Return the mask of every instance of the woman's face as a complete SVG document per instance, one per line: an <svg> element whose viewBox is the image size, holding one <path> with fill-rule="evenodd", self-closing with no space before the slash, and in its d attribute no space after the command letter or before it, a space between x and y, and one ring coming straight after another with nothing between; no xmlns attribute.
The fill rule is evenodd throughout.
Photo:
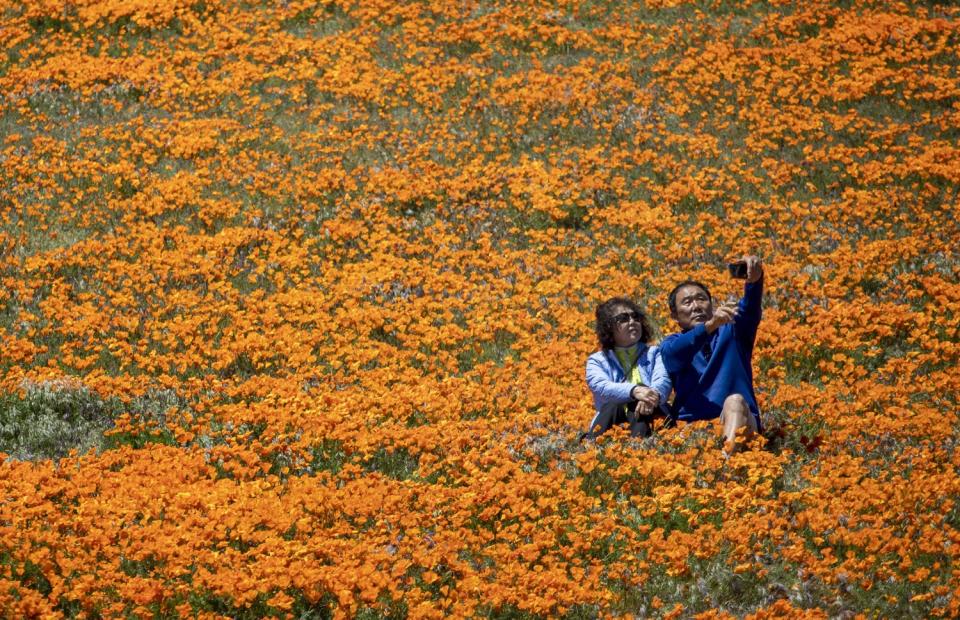
<svg viewBox="0 0 960 620"><path fill-rule="evenodd" d="M614 328L613 333L615 346L620 347L628 347L634 345L642 338L643 332L640 315L635 312L628 307L624 306L617 306L614 310L613 314L614 320Z"/></svg>

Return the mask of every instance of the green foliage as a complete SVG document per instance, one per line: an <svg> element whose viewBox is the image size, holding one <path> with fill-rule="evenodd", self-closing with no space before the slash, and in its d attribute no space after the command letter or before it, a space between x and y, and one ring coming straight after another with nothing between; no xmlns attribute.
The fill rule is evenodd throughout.
<svg viewBox="0 0 960 620"><path fill-rule="evenodd" d="M103 432L111 426L113 418L120 411L117 403L104 400L85 388L49 382L38 384L28 383L21 394L7 394L0 397L0 450L17 459L24 460L56 459L66 456L73 450L83 453L103 447Z"/></svg>
<svg viewBox="0 0 960 620"><path fill-rule="evenodd" d="M108 432L101 442L101 449L113 449L124 445L137 448L156 443L167 445L177 445L177 440L174 431L191 413L188 402L171 390L152 391L134 399L126 406L115 405L118 413L122 411L129 414L133 426L131 431Z"/></svg>
<svg viewBox="0 0 960 620"><path fill-rule="evenodd" d="M170 417L182 418L189 415L189 405L172 391L152 391L125 404L116 398L105 399L86 388L63 381L47 381L40 383L26 382L20 393L0 395L0 451L18 460L60 459L75 451L82 454L94 450L98 452L125 445L139 448L151 443L176 444L174 430L182 420ZM111 432L116 418L123 413L129 414L134 431Z"/></svg>
<svg viewBox="0 0 960 620"><path fill-rule="evenodd" d="M779 410L769 410L765 412L763 435L767 442L767 448L777 453L787 450L796 455L804 455L815 453L829 432L829 418L818 412L797 412L789 413Z"/></svg>
<svg viewBox="0 0 960 620"><path fill-rule="evenodd" d="M347 456L344 450L342 442L338 440L329 439L325 439L313 447L309 452L312 458L310 465L310 471L314 472L325 471L334 474L339 472L347 460Z"/></svg>
<svg viewBox="0 0 960 620"><path fill-rule="evenodd" d="M481 606L475 617L493 620L535 620L543 616L524 611L513 605L508 605L497 607L487 605ZM599 607L589 604L578 604L559 614L551 614L551 616L570 620L583 620L597 617Z"/></svg>
<svg viewBox="0 0 960 620"><path fill-rule="evenodd" d="M415 474L419 465L419 458L404 448L389 449L380 447L365 464L366 471L377 472L397 480L408 480Z"/></svg>
<svg viewBox="0 0 960 620"><path fill-rule="evenodd" d="M458 366L461 372L467 372L479 364L490 362L499 367L503 366L507 360L519 360L519 354L510 347L518 338L507 330L498 329L494 334L492 340L487 340L466 344L458 354Z"/></svg>
<svg viewBox="0 0 960 620"><path fill-rule="evenodd" d="M49 595L52 590L52 586L49 580L45 575L41 567L29 559L19 560L8 552L0 553L0 565L5 571L9 577L26 587L36 590L44 595Z"/></svg>

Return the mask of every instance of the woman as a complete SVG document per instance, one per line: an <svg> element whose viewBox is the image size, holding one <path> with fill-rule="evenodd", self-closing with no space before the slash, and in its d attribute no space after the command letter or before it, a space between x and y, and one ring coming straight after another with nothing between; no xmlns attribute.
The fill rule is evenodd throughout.
<svg viewBox="0 0 960 620"><path fill-rule="evenodd" d="M653 334L648 319L637 304L626 298L616 297L599 304L596 309L596 330L601 350L591 355L586 363L586 381L593 395L596 412L587 430L581 437L593 438L609 429L613 424L628 423L632 437L645 437L651 435L651 420L658 414L666 415L668 411L666 403L672 387L656 346L648 346Z"/></svg>

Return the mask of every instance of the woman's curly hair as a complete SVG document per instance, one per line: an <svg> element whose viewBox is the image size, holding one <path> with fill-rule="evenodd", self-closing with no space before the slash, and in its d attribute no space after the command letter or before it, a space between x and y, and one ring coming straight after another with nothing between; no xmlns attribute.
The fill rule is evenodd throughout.
<svg viewBox="0 0 960 620"><path fill-rule="evenodd" d="M614 332L616 325L614 310L620 307L625 307L637 313L641 318L640 322L642 331L640 341L648 344L653 338L653 332L648 318L639 305L627 298L621 297L615 297L605 301L597 306L595 314L596 320L595 329L601 349L610 350L615 347Z"/></svg>

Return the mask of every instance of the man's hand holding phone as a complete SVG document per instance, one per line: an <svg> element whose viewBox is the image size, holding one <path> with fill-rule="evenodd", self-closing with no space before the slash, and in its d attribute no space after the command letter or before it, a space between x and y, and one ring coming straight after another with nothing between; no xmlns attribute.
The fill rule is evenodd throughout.
<svg viewBox="0 0 960 620"><path fill-rule="evenodd" d="M740 260L732 263L728 263L728 269L731 277L739 279L745 279L749 284L757 281L761 278L763 271L761 259L757 256L747 255Z"/></svg>

